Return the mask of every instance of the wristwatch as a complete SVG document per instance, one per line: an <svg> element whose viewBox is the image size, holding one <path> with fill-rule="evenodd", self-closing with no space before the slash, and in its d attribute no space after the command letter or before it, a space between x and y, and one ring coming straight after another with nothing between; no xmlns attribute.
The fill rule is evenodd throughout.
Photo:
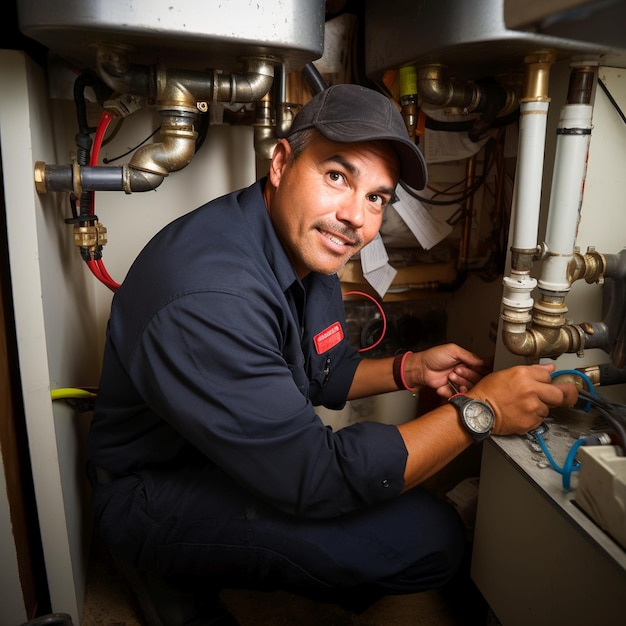
<svg viewBox="0 0 626 626"><path fill-rule="evenodd" d="M460 394L456 394L448 399L449 403L453 405L458 411L462 424L471 435L476 443L478 443L489 437L495 424L495 415L493 410L488 403Z"/></svg>

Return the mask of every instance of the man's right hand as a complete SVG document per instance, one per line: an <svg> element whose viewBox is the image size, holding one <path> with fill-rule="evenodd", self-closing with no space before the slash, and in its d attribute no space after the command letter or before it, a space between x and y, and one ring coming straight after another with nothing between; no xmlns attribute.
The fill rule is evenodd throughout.
<svg viewBox="0 0 626 626"><path fill-rule="evenodd" d="M574 406L578 397L578 391L575 383L553 383L550 375L555 369L554 364L544 364L540 365L518 366L495 372L483 378L465 395L489 402L494 410L496 416L493 434L499 435L524 434L539 427L548 414L551 408Z"/></svg>

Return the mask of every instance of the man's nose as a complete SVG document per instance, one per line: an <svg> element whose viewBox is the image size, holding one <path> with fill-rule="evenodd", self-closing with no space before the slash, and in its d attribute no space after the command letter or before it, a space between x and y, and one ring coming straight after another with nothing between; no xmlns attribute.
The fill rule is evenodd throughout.
<svg viewBox="0 0 626 626"><path fill-rule="evenodd" d="M341 200L337 213L337 218L342 222L347 223L356 228L363 227L365 211L364 202L359 200L354 195Z"/></svg>

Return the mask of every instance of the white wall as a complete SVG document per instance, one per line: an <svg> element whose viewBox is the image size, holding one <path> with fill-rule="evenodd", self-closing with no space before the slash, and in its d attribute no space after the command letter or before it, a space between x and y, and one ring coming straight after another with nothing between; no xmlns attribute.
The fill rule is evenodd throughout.
<svg viewBox="0 0 626 626"><path fill-rule="evenodd" d="M66 402L50 400L51 388L97 385L105 327L112 293L92 277L73 242L72 228L63 222L70 215L67 194L36 194L33 170L35 161L64 164L71 162L76 127L73 102L56 91L50 100L43 70L20 52L0 50L0 138L2 149L10 260L23 400L46 569L53 611L69 613L76 624L80 623L85 582L90 529L83 446L89 415L78 415ZM207 200L252 182L255 177L251 128L212 127L203 148L188 168L167 178L158 191L127 196L122 192L96 195L96 211L109 232L109 244L104 248L105 262L111 274L121 283L129 266L139 249L161 226ZM18 620L2 621L23 611L23 602L13 589L19 582L12 573L16 553L9 534L2 532L0 548L6 576L11 579L0 588L1 624L13 625ZM147 136L153 129L151 115L141 114L124 122L129 136L121 135L100 153L104 156L126 151L128 139ZM6 517L4 503L0 500L0 522Z"/></svg>
<svg viewBox="0 0 626 626"><path fill-rule="evenodd" d="M111 276L118 282L122 282L132 262L142 248L157 231L172 220L225 193L250 185L256 178L252 127L220 125L210 127L204 145L185 169L170 174L156 190L139 193L127 194L123 192L99 192L95 193L96 213L100 221L107 229L108 243L103 250L103 260ZM159 124L158 114L144 109L123 120L123 125L113 141L102 148L100 155L102 159L115 157L143 141ZM112 296L110 290L96 282L97 325L103 333ZM72 255L72 263L82 265L77 249ZM128 161L128 157L111 164L118 165Z"/></svg>

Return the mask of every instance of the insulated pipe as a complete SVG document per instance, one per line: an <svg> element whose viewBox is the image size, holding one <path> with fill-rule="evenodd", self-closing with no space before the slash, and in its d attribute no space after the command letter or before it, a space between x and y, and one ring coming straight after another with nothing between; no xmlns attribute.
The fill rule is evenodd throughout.
<svg viewBox="0 0 626 626"><path fill-rule="evenodd" d="M556 357L568 352L582 354L584 348L600 348L608 352L623 352L623 348L617 347L615 337L620 335L624 326L624 274L624 251L619 255L603 255L590 248L584 256L578 253L574 247L584 184L592 111L589 105L595 74L594 68L573 66L566 104L563 108L557 133L557 147L548 219L547 240L542 246L546 262L540 283L541 298L534 304L531 328L521 322L519 312L505 305L503 309L503 341L507 348L515 354L531 357ZM582 278L589 283L603 283L606 278L618 278L611 299L611 306L602 322L574 324L567 323L565 298L573 282Z"/></svg>
<svg viewBox="0 0 626 626"><path fill-rule="evenodd" d="M523 93L520 103L520 123L518 153L513 196L513 212L511 274L503 279L503 335L523 335L531 319L530 312L533 306L532 292L536 286L536 280L530 276L530 269L538 251L537 240L547 117L550 99L548 95L549 70L555 59L551 53L546 52L526 57Z"/></svg>
<svg viewBox="0 0 626 626"><path fill-rule="evenodd" d="M568 270L574 253L574 249L580 216L592 123L591 89L581 89L580 85L594 81L595 69L590 67L575 67L570 76L570 86L566 103L562 108L557 131L556 148L545 243L544 258L541 275L538 284L540 290L561 293L568 292L572 286ZM583 98L584 102L575 102Z"/></svg>
<svg viewBox="0 0 626 626"><path fill-rule="evenodd" d="M529 261L523 262L514 253L527 254L536 252L539 219L547 118L550 100L548 96L549 70L555 59L550 52L526 57L525 78L522 97L520 101L520 123L518 152L514 191L514 221L512 238L513 262L513 270L527 270L530 266Z"/></svg>
<svg viewBox="0 0 626 626"><path fill-rule="evenodd" d="M512 249L518 253L536 253L541 194L541 185L543 169L546 130L549 101L534 100L520 103L520 117L519 140L513 197L514 207L514 220L512 238ZM514 269L523 270L528 269L528 262L520 267L520 259L517 255L514 259Z"/></svg>

